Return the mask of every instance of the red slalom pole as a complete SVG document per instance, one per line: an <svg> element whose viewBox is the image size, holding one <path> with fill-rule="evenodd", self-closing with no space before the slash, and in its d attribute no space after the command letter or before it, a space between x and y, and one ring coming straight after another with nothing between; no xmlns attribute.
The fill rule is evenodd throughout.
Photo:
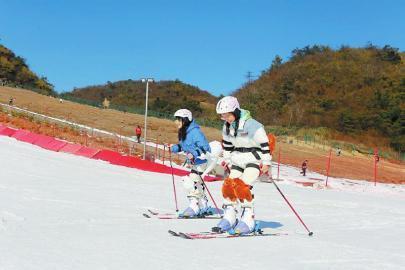
<svg viewBox="0 0 405 270"><path fill-rule="evenodd" d="M290 203L282 192L278 186L275 182L276 181L271 181L275 186L276 188L284 199L294 213L297 217L301 223L305 228L307 231L309 236L312 236L313 234L313 232L308 229L308 228L301 218Z"/></svg>
<svg viewBox="0 0 405 270"><path fill-rule="evenodd" d="M326 186L328 186L328 180L330 168L331 160L332 149L330 149L328 161L327 166L327 173L326 182Z"/></svg>
<svg viewBox="0 0 405 270"><path fill-rule="evenodd" d="M171 168L172 180L174 195L176 211L177 212L179 211L178 207L177 198L176 188L175 183L173 170L171 154L171 150L169 146L169 154L170 164Z"/></svg>

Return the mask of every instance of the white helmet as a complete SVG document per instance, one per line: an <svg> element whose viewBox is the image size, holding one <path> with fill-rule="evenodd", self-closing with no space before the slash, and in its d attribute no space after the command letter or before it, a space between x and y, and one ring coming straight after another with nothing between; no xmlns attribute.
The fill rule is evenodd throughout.
<svg viewBox="0 0 405 270"><path fill-rule="evenodd" d="M180 109L176 111L174 115L175 117L188 118L191 123L192 120L192 115L191 111L190 111L186 109Z"/></svg>
<svg viewBox="0 0 405 270"><path fill-rule="evenodd" d="M217 114L221 114L235 111L235 109L240 109L240 106L238 101L236 97L230 96L225 96L227 97L223 97L217 104L217 106L216 108Z"/></svg>

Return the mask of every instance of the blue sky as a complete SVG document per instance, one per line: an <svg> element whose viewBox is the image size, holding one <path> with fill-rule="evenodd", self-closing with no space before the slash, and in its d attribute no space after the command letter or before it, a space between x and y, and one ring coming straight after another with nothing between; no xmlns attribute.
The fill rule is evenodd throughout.
<svg viewBox="0 0 405 270"><path fill-rule="evenodd" d="M160 80L179 79L187 83L195 85L216 95L230 93L245 83L248 70L257 75L270 66L272 59L278 54L286 61L294 48L317 44L328 45L334 48L344 45L361 47L370 42L379 46L388 44L403 51L405 47L405 1L343 0L320 1L310 0L261 1L249 0L180 0L116 1L66 0L0 0L0 43L12 49L16 54L26 58L29 65L37 74L47 77L58 92L69 91L73 88L119 80L136 79L147 76Z"/></svg>

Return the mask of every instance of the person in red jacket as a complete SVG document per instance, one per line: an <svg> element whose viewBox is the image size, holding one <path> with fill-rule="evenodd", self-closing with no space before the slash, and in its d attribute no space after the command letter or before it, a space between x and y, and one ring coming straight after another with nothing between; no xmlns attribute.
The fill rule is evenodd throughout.
<svg viewBox="0 0 405 270"><path fill-rule="evenodd" d="M303 174L303 176L306 176L306 173L308 160L305 160L302 164L302 170L301 174Z"/></svg>
<svg viewBox="0 0 405 270"><path fill-rule="evenodd" d="M140 139L142 132L140 125L139 126L138 124L135 130L135 131L137 138L138 143L140 143Z"/></svg>

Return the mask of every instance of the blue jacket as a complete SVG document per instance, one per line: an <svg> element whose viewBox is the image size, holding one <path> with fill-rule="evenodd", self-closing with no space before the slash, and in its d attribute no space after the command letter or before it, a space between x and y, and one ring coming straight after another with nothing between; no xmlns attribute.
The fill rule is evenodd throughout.
<svg viewBox="0 0 405 270"><path fill-rule="evenodd" d="M184 141L181 140L178 144L172 146L170 150L174 153L183 152L192 154L194 158L196 164L207 162L204 160L197 159L202 153L211 152L210 146L205 136L200 129L200 126L193 120L187 129L186 137Z"/></svg>

